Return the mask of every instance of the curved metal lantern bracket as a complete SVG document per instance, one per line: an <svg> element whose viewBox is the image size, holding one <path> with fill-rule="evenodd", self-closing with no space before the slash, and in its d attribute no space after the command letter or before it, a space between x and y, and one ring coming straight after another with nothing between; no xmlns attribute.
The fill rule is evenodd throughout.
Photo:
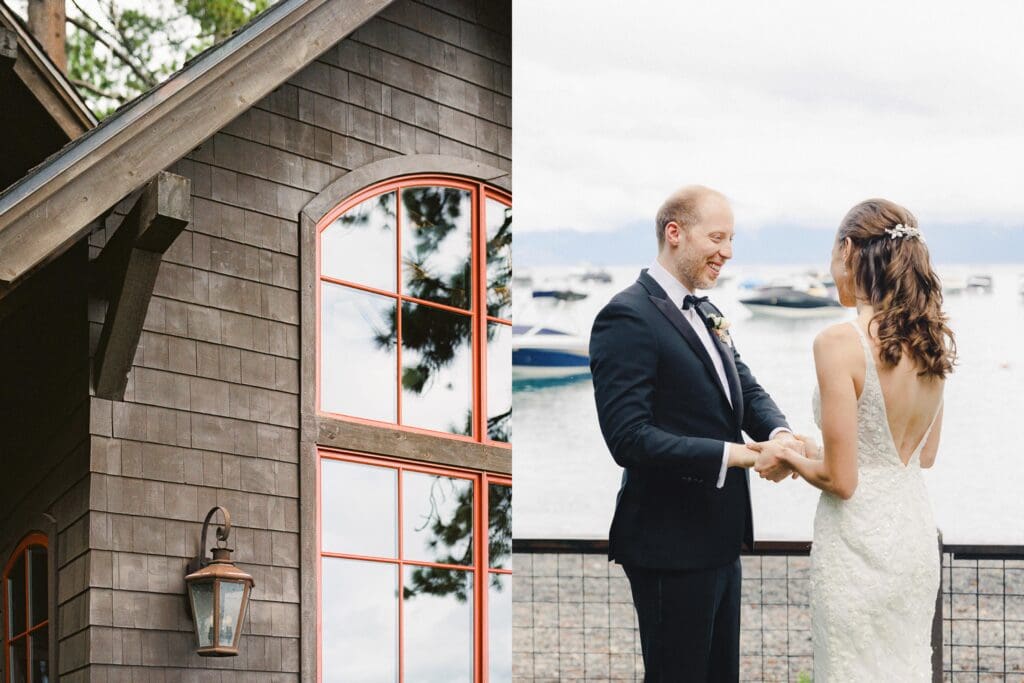
<svg viewBox="0 0 1024 683"><path fill-rule="evenodd" d="M224 524L216 528L216 537L219 544L215 547L230 550L226 544L231 532L231 520L229 512L223 506L215 506L209 510L205 518L202 529L199 550L197 556L190 561L187 567L187 573L192 573L208 565L211 561L206 557L207 547L207 535L210 522L217 511L221 512L224 519ZM215 548L210 548L211 553Z"/></svg>
<svg viewBox="0 0 1024 683"><path fill-rule="evenodd" d="M223 526L217 526L215 533L218 543L217 548L232 550L226 545L231 532L231 518L228 510L221 506L215 506L209 510L203 523L198 554L187 564L186 574L191 574L210 564L210 559L206 558L207 548L207 537L209 525L217 511L221 511L224 521ZM215 548L209 548L211 553Z"/></svg>

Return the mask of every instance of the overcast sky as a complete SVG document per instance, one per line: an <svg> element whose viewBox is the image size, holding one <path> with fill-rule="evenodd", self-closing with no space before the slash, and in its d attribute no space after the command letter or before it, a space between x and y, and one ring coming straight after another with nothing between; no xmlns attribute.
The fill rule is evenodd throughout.
<svg viewBox="0 0 1024 683"><path fill-rule="evenodd" d="M702 183L723 191L733 200L738 231L779 224L834 229L845 211L861 199L883 195L912 209L927 232L928 223L983 223L999 226L1024 226L1024 3L754 2L681 3L665 1L517 0L513 3L514 177L518 232L556 229L613 230L631 222L651 219L664 196L683 183Z"/></svg>

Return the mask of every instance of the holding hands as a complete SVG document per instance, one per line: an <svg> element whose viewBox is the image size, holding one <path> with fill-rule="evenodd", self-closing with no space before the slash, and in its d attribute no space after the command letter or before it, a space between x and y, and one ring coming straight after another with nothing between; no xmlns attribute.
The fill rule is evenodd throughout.
<svg viewBox="0 0 1024 683"><path fill-rule="evenodd" d="M758 454L753 465L754 470L764 479L768 479L774 482L778 482L790 475L794 478L798 477L793 465L794 458L802 458L817 459L820 450L813 438L802 435L797 435L787 432L780 432L774 439L764 442L747 444L747 448Z"/></svg>

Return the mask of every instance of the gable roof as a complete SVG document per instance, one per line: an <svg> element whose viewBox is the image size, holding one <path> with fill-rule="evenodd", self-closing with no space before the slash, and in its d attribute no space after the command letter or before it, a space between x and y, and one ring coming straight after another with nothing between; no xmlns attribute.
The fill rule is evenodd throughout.
<svg viewBox="0 0 1024 683"><path fill-rule="evenodd" d="M88 224L166 167L172 164L387 6L392 0L283 0L254 19L232 37L186 64L182 69L49 158L0 195L0 293L26 274L60 254L88 231Z"/></svg>
<svg viewBox="0 0 1024 683"><path fill-rule="evenodd" d="M37 100L44 104L58 125L71 140L97 125L98 121L68 78L52 61L21 19L4 2L0 0L0 26L5 27L16 35L18 50L26 56L25 62L16 63L15 71Z"/></svg>

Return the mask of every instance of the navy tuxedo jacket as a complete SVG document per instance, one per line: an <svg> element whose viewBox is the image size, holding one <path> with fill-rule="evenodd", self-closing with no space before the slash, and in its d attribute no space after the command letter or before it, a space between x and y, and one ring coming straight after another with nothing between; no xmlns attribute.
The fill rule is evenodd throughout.
<svg viewBox="0 0 1024 683"><path fill-rule="evenodd" d="M625 469L609 536L609 557L623 564L660 569L711 568L736 560L743 544L752 547L753 537L748 471L729 467L723 489L716 488L723 455L723 442L742 442L741 430L757 441L766 440L776 427L788 427L783 415L732 347L711 335L722 356L733 402L731 407L706 349L682 313L645 269L635 283L616 295L597 315L590 338L590 362L601 431L615 461ZM704 303L701 311L721 315L712 305Z"/></svg>

